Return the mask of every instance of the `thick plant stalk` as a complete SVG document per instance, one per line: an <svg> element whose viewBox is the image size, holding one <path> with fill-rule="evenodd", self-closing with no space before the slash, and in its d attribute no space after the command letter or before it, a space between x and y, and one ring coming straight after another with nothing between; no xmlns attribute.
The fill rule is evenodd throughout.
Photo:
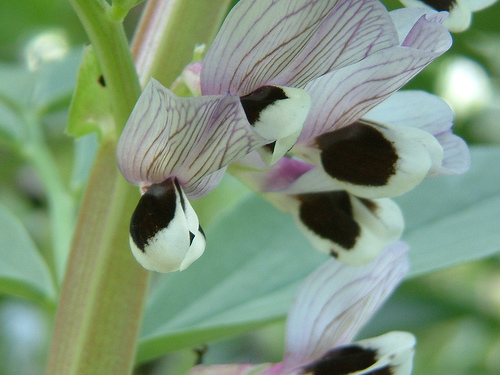
<svg viewBox="0 0 500 375"><path fill-rule="evenodd" d="M128 184L117 170L115 153L118 137L140 93L140 86L133 60L121 23L113 20L109 4L102 0L70 0L87 32L97 56L110 94L115 131L106 134L100 145L84 195L72 243L56 317L53 339L46 373L51 375L94 374L127 374L132 373L148 283L148 273L133 259L128 242L128 230L129 220L138 199L138 189ZM162 9L176 9L168 17L169 27L165 30L158 30L147 14L142 18L140 30L148 30L149 35L158 38L158 32L167 40L175 39L172 33L177 32L184 16L196 17L199 27L194 30L187 30L182 38L187 45L193 46L206 38L218 26L211 17L204 19L206 9L196 7L198 2L191 0L156 0L155 5ZM179 57L172 49L168 60L163 60L164 56L147 44L145 59L153 64L141 76L155 75L155 67L167 68L166 63L178 66L183 65L187 57ZM216 12L221 19L228 6L227 1L217 0L210 4L212 12ZM147 39L137 38L135 50L141 50L137 44L146 43ZM161 41L156 48L162 48L170 43Z"/></svg>

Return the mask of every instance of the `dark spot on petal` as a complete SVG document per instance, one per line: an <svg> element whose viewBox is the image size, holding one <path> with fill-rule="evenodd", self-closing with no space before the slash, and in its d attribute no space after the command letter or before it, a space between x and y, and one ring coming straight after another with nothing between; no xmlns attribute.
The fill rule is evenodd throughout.
<svg viewBox="0 0 500 375"><path fill-rule="evenodd" d="M190 231L189 230L190 240L190 245L191 245L195 237L195 234Z"/></svg>
<svg viewBox="0 0 500 375"><path fill-rule="evenodd" d="M173 180L169 179L163 183L151 185L146 192L140 199L131 219L130 228L130 234L133 241L140 250L144 252L145 247L150 239L154 237L159 231L167 227L174 217L176 208L176 190Z"/></svg>
<svg viewBox="0 0 500 375"><path fill-rule="evenodd" d="M393 375L392 367L390 366L386 366L376 370L366 373L366 375Z"/></svg>
<svg viewBox="0 0 500 375"><path fill-rule="evenodd" d="M266 149L271 153L274 153L275 148L276 144L276 142L272 142L272 143L267 144L262 147Z"/></svg>
<svg viewBox="0 0 500 375"><path fill-rule="evenodd" d="M304 194L296 196L300 201L299 216L304 225L321 237L332 241L346 249L353 248L360 233L360 227L353 218L352 207L348 192L342 191L336 191L335 192L308 194Z"/></svg>
<svg viewBox="0 0 500 375"><path fill-rule="evenodd" d="M373 213L374 213L374 215L378 208L377 204L372 200L364 198L359 198L361 197L357 198L365 207Z"/></svg>
<svg viewBox="0 0 500 375"><path fill-rule="evenodd" d="M271 105L276 101L284 99L288 99L285 93L281 88L273 86L263 86L247 95L240 97L241 102L248 120L251 125L254 125L259 119L261 112L265 110L265 108Z"/></svg>
<svg viewBox="0 0 500 375"><path fill-rule="evenodd" d="M201 234L206 238L206 236L200 224L198 229Z"/></svg>
<svg viewBox="0 0 500 375"><path fill-rule="evenodd" d="M397 152L393 145L380 131L364 122L357 122L338 130L320 135L316 139L317 146L321 151L321 159L324 170L330 175L338 180L358 185L373 186L382 186L387 184L390 177L396 173L396 164L398 160Z"/></svg>
<svg viewBox="0 0 500 375"><path fill-rule="evenodd" d="M105 80L103 75L101 74L98 79L98 83L103 87L107 87L106 86Z"/></svg>
<svg viewBox="0 0 500 375"><path fill-rule="evenodd" d="M438 11L449 11L453 9L456 5L456 0L419 0L426 4Z"/></svg>
<svg viewBox="0 0 500 375"><path fill-rule="evenodd" d="M366 349L356 345L350 345L342 347L336 348L329 351L321 358L303 367L303 374L324 375L346 375L363 370L371 366L377 362L376 357L376 350ZM366 374L374 374L381 375L385 373L372 372Z"/></svg>
<svg viewBox="0 0 500 375"><path fill-rule="evenodd" d="M330 256L332 256L332 257L337 259L339 255L338 252L334 251L335 250L330 250Z"/></svg>
<svg viewBox="0 0 500 375"><path fill-rule="evenodd" d="M181 188L179 183L177 179L175 177L174 180L175 187L177 190L178 194L180 198L180 201L182 209L185 213L186 210L186 207L184 198L182 192L182 188Z"/></svg>

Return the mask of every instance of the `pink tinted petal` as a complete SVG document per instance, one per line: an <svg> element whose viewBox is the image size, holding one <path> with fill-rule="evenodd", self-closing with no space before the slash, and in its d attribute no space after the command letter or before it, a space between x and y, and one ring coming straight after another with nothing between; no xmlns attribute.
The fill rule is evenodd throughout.
<svg viewBox="0 0 500 375"><path fill-rule="evenodd" d="M397 45L398 41L396 30L390 21L390 17L384 6L378 1L343 0L339 1L335 9L331 12L300 54L285 71L272 81L282 82L286 85L302 87L309 81L326 73L357 62L377 51Z"/></svg>
<svg viewBox="0 0 500 375"><path fill-rule="evenodd" d="M370 318L401 281L408 271L409 266L406 254L408 246L401 241L387 248L375 261L364 266L356 267L344 265L332 259L322 266L306 279L299 290L287 320L286 353L284 363L285 370L301 366L318 358L328 350L334 347L350 342L360 329Z"/></svg>
<svg viewBox="0 0 500 375"><path fill-rule="evenodd" d="M218 185L224 176L227 167L224 167L218 170L187 186L185 190L185 194L191 199L197 199L202 197L209 193L214 187Z"/></svg>
<svg viewBox="0 0 500 375"><path fill-rule="evenodd" d="M222 168L234 160L243 156L268 142L255 132L253 128L248 122L239 98L235 96L208 96L188 98L181 98L176 96L153 79L147 86L136 105L129 119L118 144L117 157L119 168L128 181L135 184L149 185L165 181L168 177L175 176L186 190L194 190L190 186L207 175Z"/></svg>
<svg viewBox="0 0 500 375"><path fill-rule="evenodd" d="M298 159L286 157L281 158L277 163L270 167L263 163L259 156L255 153L251 153L239 161L231 164L229 172L249 186L254 190L263 193L296 194L330 191L339 190L339 188L327 174L321 169Z"/></svg>
<svg viewBox="0 0 500 375"><path fill-rule="evenodd" d="M408 126L415 127L428 132L436 137L443 149L443 160L440 168L431 175L444 175L464 173L470 167L470 156L467 145L462 139L452 133L452 128L454 115L452 110L445 101L434 95L421 91L401 91L396 93L375 107L362 117L365 119L383 124ZM416 112L414 108L420 109Z"/></svg>
<svg viewBox="0 0 500 375"><path fill-rule="evenodd" d="M312 106L298 142L304 142L322 133L340 128L354 122L405 84L431 62L448 49L451 44L451 37L448 32L439 22L439 15L423 16L419 19L404 40L404 46L393 47L378 52L355 64L325 75L309 83L305 88L311 96Z"/></svg>
<svg viewBox="0 0 500 375"><path fill-rule="evenodd" d="M267 83L272 82L276 85L302 85L308 80L345 65L355 62L376 51L397 44L397 37L386 10L377 0L311 0L307 1L289 0L277 2L240 1L231 11L207 54L202 72L201 84L203 94L222 94L228 92L239 95L244 95Z"/></svg>
<svg viewBox="0 0 500 375"><path fill-rule="evenodd" d="M244 363L242 364L234 364L220 365L206 366L200 365L195 367L190 370L189 374L192 375L256 375L273 375L279 372L269 372L270 364L253 365L251 364Z"/></svg>

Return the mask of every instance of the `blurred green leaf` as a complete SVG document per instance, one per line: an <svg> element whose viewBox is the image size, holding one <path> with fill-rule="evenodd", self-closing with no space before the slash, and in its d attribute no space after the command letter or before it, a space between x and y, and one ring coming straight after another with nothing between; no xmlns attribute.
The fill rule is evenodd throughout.
<svg viewBox="0 0 500 375"><path fill-rule="evenodd" d="M0 101L0 140L4 142L10 143L14 143L22 138L24 130L22 122L15 111L7 105Z"/></svg>
<svg viewBox="0 0 500 375"><path fill-rule="evenodd" d="M207 231L208 244L204 255L185 271L163 276L150 299L146 310L138 356L139 361L150 359L170 351L195 345L248 331L285 317L299 283L329 257L314 250L306 239L298 231L291 217L280 212L259 197L253 196L243 200L214 223Z"/></svg>
<svg viewBox="0 0 500 375"><path fill-rule="evenodd" d="M60 60L45 63L37 71L30 71L27 67L20 65L12 65L0 64L0 96L0 101L7 103L11 106L15 106L31 110L38 110L47 113L53 109L59 109L63 106L67 106L75 85L76 75L79 60L80 60L81 51L73 51Z"/></svg>
<svg viewBox="0 0 500 375"><path fill-rule="evenodd" d="M0 250L0 292L10 294L26 297L41 302L48 303L54 303L56 293L54 288L49 269L47 265L19 220L0 205L0 241L1 245Z"/></svg>
<svg viewBox="0 0 500 375"><path fill-rule="evenodd" d="M99 137L108 132L113 125L110 100L108 91L99 63L92 46L87 46L84 50L82 62L78 74L76 89L71 103L68 120L67 133L76 137L94 132L98 133Z"/></svg>
<svg viewBox="0 0 500 375"><path fill-rule="evenodd" d="M410 245L411 277L464 262L486 257L500 251L500 232L499 228L500 196L500 147L471 147L472 165L470 170L463 175L434 178L426 180L411 192L397 199L405 215L406 227L403 237Z"/></svg>

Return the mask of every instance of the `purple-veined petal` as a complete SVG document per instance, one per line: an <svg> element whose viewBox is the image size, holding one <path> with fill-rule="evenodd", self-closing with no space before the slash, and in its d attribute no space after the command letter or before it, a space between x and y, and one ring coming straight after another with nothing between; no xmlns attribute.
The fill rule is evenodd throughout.
<svg viewBox="0 0 500 375"><path fill-rule="evenodd" d="M441 167L443 150L437 139L426 131L413 127L375 123L360 120L355 123L335 131L322 134L316 138L314 144L310 143L311 147L296 148L295 151L312 164L322 167L327 174L333 179L337 185L357 196L367 198L378 198L398 196L412 189L424 179L428 174L433 173Z"/></svg>
<svg viewBox="0 0 500 375"><path fill-rule="evenodd" d="M276 370L276 365L266 364L262 364L254 365L246 363L242 363L240 364L232 364L218 365L206 366L200 365L195 367L190 370L189 374L192 375L277 375L280 373Z"/></svg>
<svg viewBox="0 0 500 375"><path fill-rule="evenodd" d="M411 375L412 366L415 342L415 338L412 334L405 332L397 332L395 331L373 338L331 349L320 358L313 362L308 364L302 368L301 374L306 375L324 374L335 375L373 375L377 374L382 375L386 374L395 375Z"/></svg>
<svg viewBox="0 0 500 375"><path fill-rule="evenodd" d="M310 80L327 72L355 62L379 50L397 44L397 35L386 10L377 0L290 0L285 2L271 2L241 1L232 9L207 54L202 72L201 83L203 94L222 94L228 92L233 94L244 95L266 84L289 86L300 86Z"/></svg>
<svg viewBox="0 0 500 375"><path fill-rule="evenodd" d="M184 193L192 199L197 199L202 197L206 195L213 190L214 186L217 186L223 178L226 171L227 167L224 167L212 173L211 173L191 184L187 186Z"/></svg>
<svg viewBox="0 0 500 375"><path fill-rule="evenodd" d="M470 167L470 154L466 143L459 137L452 133L452 128L454 115L452 110L445 101L434 95L421 91L401 91L396 93L364 115L364 119L380 123L394 125L401 125L413 127L426 131L436 137L443 149L443 158L441 166L431 174L432 176L439 175L460 174L465 172ZM412 110L418 107L418 111Z"/></svg>
<svg viewBox="0 0 500 375"><path fill-rule="evenodd" d="M302 132L299 138L299 142L306 142L320 134L340 128L354 122L405 84L431 62L451 46L451 38L447 30L433 16L422 16L414 26L403 42L403 46L392 47L376 53L357 63L325 75L309 83L305 88L311 96L312 106Z"/></svg>
<svg viewBox="0 0 500 375"><path fill-rule="evenodd" d="M256 132L247 119L239 98L235 96L207 96L188 98L177 97L157 82L152 79L140 97L131 115L118 144L117 157L119 168L128 181L135 184L149 185L162 182L172 176L177 177L180 184L189 191L189 186L209 174L222 168L234 160L269 142Z"/></svg>
<svg viewBox="0 0 500 375"><path fill-rule="evenodd" d="M354 267L342 264L333 260L327 262L306 279L299 289L296 299L288 316L286 332L286 352L284 362L284 374L288 370L302 366L319 358L330 349L350 342L358 332L393 291L407 273L409 266L406 254L408 248L406 244L399 242L388 248L374 261L362 267Z"/></svg>

